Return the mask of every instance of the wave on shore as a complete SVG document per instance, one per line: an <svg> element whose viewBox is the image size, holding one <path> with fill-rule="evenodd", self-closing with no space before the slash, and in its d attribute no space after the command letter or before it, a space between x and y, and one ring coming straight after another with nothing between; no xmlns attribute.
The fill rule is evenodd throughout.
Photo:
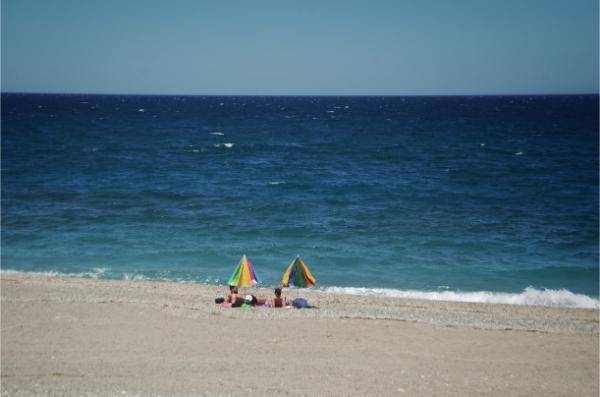
<svg viewBox="0 0 600 397"><path fill-rule="evenodd" d="M485 291L464 292L450 291L426 291L368 288L340 287L327 287L322 290L331 293L372 296L424 300L485 303L548 306L554 306L584 308L600 308L600 300L585 295L574 293L565 289L556 290L546 289L541 290L529 287L520 293L509 293Z"/></svg>
<svg viewBox="0 0 600 397"><path fill-rule="evenodd" d="M600 300L583 294L577 294L565 289L556 290L552 289L537 289L530 286L520 293L512 293L485 291L462 292L458 291L428 291L375 288L343 287L321 287L316 291L327 293L410 299L421 300L444 301L479 303L525 305L570 307L575 308L600 308ZM111 279L104 276L107 268L97 268L90 272L64 274L55 271L45 272L24 272L6 269L0 270L0 274L15 273L23 273L41 276L101 279ZM151 281L189 283L195 284L199 283L192 280L172 279L154 279L145 277L141 275L135 275L123 274L123 281ZM213 284L219 280L207 280L203 284Z"/></svg>

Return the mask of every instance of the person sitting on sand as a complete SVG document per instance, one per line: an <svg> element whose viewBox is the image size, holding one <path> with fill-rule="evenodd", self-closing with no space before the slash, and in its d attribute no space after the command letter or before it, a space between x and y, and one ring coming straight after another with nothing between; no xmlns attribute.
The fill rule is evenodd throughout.
<svg viewBox="0 0 600 397"><path fill-rule="evenodd" d="M287 301L285 297L281 298L281 292L282 294L281 288L275 288L274 291L274 297L272 300L272 307L277 308L281 308L288 305Z"/></svg>
<svg viewBox="0 0 600 397"><path fill-rule="evenodd" d="M229 287L230 291L226 298L226 303L230 303L230 304L235 302L238 296L238 289L236 286L230 285Z"/></svg>

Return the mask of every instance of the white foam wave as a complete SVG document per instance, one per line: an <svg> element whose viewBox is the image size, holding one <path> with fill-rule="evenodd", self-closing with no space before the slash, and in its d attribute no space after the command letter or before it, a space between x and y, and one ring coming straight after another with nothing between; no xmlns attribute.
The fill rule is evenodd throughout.
<svg viewBox="0 0 600 397"><path fill-rule="evenodd" d="M462 292L448 290L438 291L402 290L396 289L376 288L342 287L323 287L318 290L327 293L353 295L439 301L523 305L546 306L600 309L600 300L583 294L577 294L565 289L556 290L550 289L539 290L529 286L522 293L506 293L486 291ZM91 271L76 273L63 273L55 271L37 272L25 272L8 269L1 269L0 274L21 273L51 277L67 277L101 279L105 277L105 273L111 268L95 268ZM133 281L158 281L188 283L193 283L193 280L178 278L150 278L140 274L121 273L122 280ZM218 278L213 279L208 278L204 281L210 284L219 282ZM444 290L449 286L439 286Z"/></svg>
<svg viewBox="0 0 600 397"><path fill-rule="evenodd" d="M196 282L190 278L172 277L149 277L143 274L137 273L126 273L114 272L107 276L103 276L106 272L112 270L109 268L95 268L91 270L93 271L74 273L67 273L54 271L38 272L29 272L7 269L1 269L0 274L4 275L9 274L25 274L37 276L54 277L103 279L112 279L128 281L155 281L188 284L192 284ZM205 284L219 284L221 279L207 277L204 281Z"/></svg>
<svg viewBox="0 0 600 397"><path fill-rule="evenodd" d="M565 289L555 290L549 289L539 290L532 287L527 287L522 293L505 293L485 291L470 292L444 291L427 291L388 289L366 288L341 287L327 287L322 290L331 293L370 296L374 296L398 298L426 300L468 302L525 305L552 306L588 308L599 308L600 304L599 300L582 294L577 294Z"/></svg>
<svg viewBox="0 0 600 397"><path fill-rule="evenodd" d="M215 132L210 132L211 135L220 136L224 136L225 134L221 132L217 131L213 131Z"/></svg>
<svg viewBox="0 0 600 397"><path fill-rule="evenodd" d="M222 147L227 148L232 148L234 145L234 143L223 143L221 144L216 144L213 146L218 148Z"/></svg>
<svg viewBox="0 0 600 397"><path fill-rule="evenodd" d="M0 274L8 274L23 273L42 276L53 277L66 276L66 274L57 272L56 271L38 272L25 272L9 269L1 269Z"/></svg>
<svg viewBox="0 0 600 397"><path fill-rule="evenodd" d="M23 272L15 270L7 269L2 269L0 272L1 274L20 273L24 273L34 275L44 276L51 277L66 277L83 278L87 278L98 279L103 277L106 272L112 270L109 268L93 268L91 271L74 273L63 273L55 271L37 272Z"/></svg>
<svg viewBox="0 0 600 397"><path fill-rule="evenodd" d="M267 184L271 185L274 185L285 184L285 182L281 181L272 181Z"/></svg>
<svg viewBox="0 0 600 397"><path fill-rule="evenodd" d="M517 152L513 155L520 156L524 154L524 153L520 151L521 152Z"/></svg>
<svg viewBox="0 0 600 397"><path fill-rule="evenodd" d="M123 275L123 279L127 281L148 281L149 279L144 276L140 274L134 274L124 273Z"/></svg>
<svg viewBox="0 0 600 397"><path fill-rule="evenodd" d="M110 268L93 268L91 272L88 272L78 273L77 277L89 277L95 279L101 278L106 272L110 270Z"/></svg>

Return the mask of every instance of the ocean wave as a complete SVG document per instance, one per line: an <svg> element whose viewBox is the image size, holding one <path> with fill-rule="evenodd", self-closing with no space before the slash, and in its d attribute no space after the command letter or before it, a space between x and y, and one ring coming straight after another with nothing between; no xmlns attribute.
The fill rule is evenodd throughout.
<svg viewBox="0 0 600 397"><path fill-rule="evenodd" d="M63 277L82 278L101 279L105 278L106 272L112 270L109 268L94 268L90 271L73 273L64 273L52 270L48 271L36 272L25 272L16 270L8 269L4 269L0 270L0 274L21 273L50 277Z"/></svg>
<svg viewBox="0 0 600 397"><path fill-rule="evenodd" d="M214 144L213 146L218 148L222 147L227 148L232 148L234 145L234 143L221 143L219 144Z"/></svg>
<svg viewBox="0 0 600 397"><path fill-rule="evenodd" d="M218 277L205 276L196 278L190 277L164 276L150 276L142 273L134 272L128 272L114 271L110 268L94 268L90 271L78 272L61 272L52 270L36 272L30 271L22 271L10 269L0 269L0 275L13 274L25 274L37 276L52 277L81 278L87 279L104 280L144 281L151 282L167 282L185 284L198 284L217 285L222 283L222 280Z"/></svg>
<svg viewBox="0 0 600 397"><path fill-rule="evenodd" d="M444 291L399 290L401 289L349 287L321 287L316 290L325 293L348 295L369 296L407 299L477 303L545 306L579 308L591 308L596 309L600 308L600 300L583 294L577 294L565 289L556 290L552 289L537 289L529 286L522 293L512 293L485 291L464 292L447 290L448 286L439 286ZM213 285L222 283L218 277L204 277L196 279L191 279L187 277L151 277L142 273L112 272L110 268L94 268L90 271L74 273L64 273L56 271L34 272L26 272L8 269L0 269L0 274L21 273L50 277L62 277L104 279L120 279L128 281L153 281L196 284L196 283Z"/></svg>
<svg viewBox="0 0 600 397"><path fill-rule="evenodd" d="M486 303L524 305L551 306L586 308L600 308L600 300L581 294L577 294L565 289L556 290L550 289L539 290L529 286L522 293L508 293L485 291L466 292L450 291L427 291L369 288L341 287L323 287L322 291L330 293L356 295L425 300Z"/></svg>
<svg viewBox="0 0 600 397"><path fill-rule="evenodd" d="M136 274L124 273L123 275L123 279L127 281L151 281L151 279L141 274Z"/></svg>

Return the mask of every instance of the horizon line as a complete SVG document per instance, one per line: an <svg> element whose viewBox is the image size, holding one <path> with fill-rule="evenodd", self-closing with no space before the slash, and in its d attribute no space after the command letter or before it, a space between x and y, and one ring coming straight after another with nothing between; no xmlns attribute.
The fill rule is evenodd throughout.
<svg viewBox="0 0 600 397"><path fill-rule="evenodd" d="M75 92L45 92L23 91L0 91L1 95L9 94L12 95L61 95L114 96L174 96L197 97L511 97L534 96L599 96L599 92L550 93L528 93L478 94L213 94L181 94L167 93L157 94L145 93L141 94L137 93L97 93Z"/></svg>

